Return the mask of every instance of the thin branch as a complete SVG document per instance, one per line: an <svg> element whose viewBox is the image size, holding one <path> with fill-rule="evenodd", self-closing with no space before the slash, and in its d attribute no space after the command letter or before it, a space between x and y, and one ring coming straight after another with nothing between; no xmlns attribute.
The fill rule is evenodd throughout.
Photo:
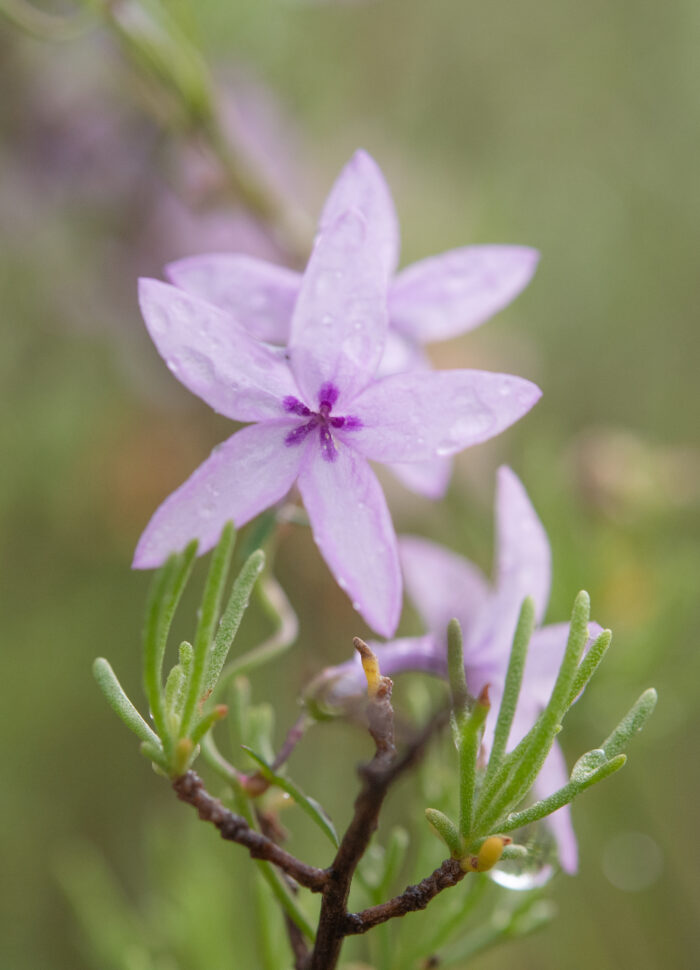
<svg viewBox="0 0 700 970"><path fill-rule="evenodd" d="M403 916L410 912L425 909L431 900L443 890L457 885L466 875L458 860L451 858L446 860L429 876L416 885L410 885L401 894L386 902L369 908L357 913L348 913L343 928L344 935L363 934L372 928L393 918Z"/></svg>
<svg viewBox="0 0 700 970"><path fill-rule="evenodd" d="M252 858L263 859L277 866L290 876L299 884L315 892L322 892L327 884L328 878L324 870L305 864L283 849L270 839L251 828L243 817L228 810L219 800L212 797L206 790L202 781L195 772L189 771L173 781L173 788L180 799L196 808L201 819L210 822L218 828L223 839L235 842L247 848Z"/></svg>
<svg viewBox="0 0 700 970"><path fill-rule="evenodd" d="M375 742L375 754L371 761L357 769L363 782L355 803L353 817L343 837L334 861L327 871L327 882L324 890L316 942L309 964L309 970L331 970L336 966L344 937L355 930L348 928L347 902L354 873L377 826L380 809L390 786L403 772L414 765L422 755L429 739L438 727L446 721L445 712L440 712L417 737L401 757L397 758L394 743L394 716L391 704L392 680L380 675L374 653L357 637L353 643L361 656L368 682L369 702L367 712L370 732Z"/></svg>

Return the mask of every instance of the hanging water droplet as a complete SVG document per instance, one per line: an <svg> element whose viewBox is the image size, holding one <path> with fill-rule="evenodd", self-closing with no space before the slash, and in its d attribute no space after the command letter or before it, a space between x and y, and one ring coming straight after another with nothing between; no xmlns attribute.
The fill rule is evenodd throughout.
<svg viewBox="0 0 700 970"><path fill-rule="evenodd" d="M555 868L549 864L545 864L536 869L532 869L528 871L514 871L517 866L522 864L512 859L501 863L486 874L496 884L508 889L516 891L526 891L544 886L551 878Z"/></svg>

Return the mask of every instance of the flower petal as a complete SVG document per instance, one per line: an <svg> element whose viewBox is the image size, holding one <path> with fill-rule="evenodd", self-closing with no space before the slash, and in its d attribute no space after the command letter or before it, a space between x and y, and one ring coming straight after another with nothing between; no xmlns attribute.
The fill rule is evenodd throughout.
<svg viewBox="0 0 700 970"><path fill-rule="evenodd" d="M352 403L352 411L362 422L363 427L356 431L353 443L368 459L385 462L424 461L454 454L471 445L478 444L498 434L525 414L541 396L540 390L529 381L509 375L471 370L453 370L440 372L414 372L387 377L374 383Z"/></svg>
<svg viewBox="0 0 700 970"><path fill-rule="evenodd" d="M402 586L396 538L388 509L380 485L368 464L349 447L340 445L334 461L325 460L318 449L314 450L300 472L299 486L318 547L340 586L348 593L354 605L372 628L385 637L392 636L397 626L401 608Z"/></svg>
<svg viewBox="0 0 700 970"><path fill-rule="evenodd" d="M438 500L444 497L448 487L452 471L452 461L448 458L437 458L428 462L392 463L387 466L398 479L409 489L432 500Z"/></svg>
<svg viewBox="0 0 700 970"><path fill-rule="evenodd" d="M570 875L576 874L578 866L578 850L577 841L572 822L570 806L566 805L548 816L545 821L554 836L562 869ZM559 745L556 740L542 767L533 787L533 792L538 799L546 797L568 783L569 775L564 757Z"/></svg>
<svg viewBox="0 0 700 970"><path fill-rule="evenodd" d="M391 325L411 339L422 343L447 339L474 329L512 301L525 287L533 276L539 257L536 250L523 246L486 245L461 248L416 263L400 272L392 284L389 301Z"/></svg>
<svg viewBox="0 0 700 970"><path fill-rule="evenodd" d="M285 396L298 393L282 349L276 349L256 341L230 316L213 306L173 286L151 279L142 279L139 283L139 298L142 313L150 334L159 352L175 376L189 389L217 411L234 420L253 421L269 417L276 418L284 413L281 402Z"/></svg>
<svg viewBox="0 0 700 970"><path fill-rule="evenodd" d="M348 210L318 237L306 271L292 320L289 348L292 369L309 406L315 409L318 403L320 387L330 381L338 389L340 403L349 401L372 381L383 353L387 326L387 277L364 217L358 210Z"/></svg>
<svg viewBox="0 0 700 970"><path fill-rule="evenodd" d="M241 430L215 449L207 460L156 511L139 541L134 558L133 568L151 568L161 565L171 553L181 551L193 538L199 541L198 554L204 553L215 545L226 522L232 520L238 528L282 498L293 485L306 454L305 446L287 447L284 440L294 422L276 421L249 426Z"/></svg>
<svg viewBox="0 0 700 970"><path fill-rule="evenodd" d="M485 578L479 569L466 559L447 549L426 539L413 536L401 536L399 540L399 552L407 592L417 608L427 629L445 644L447 625L453 617L460 621L466 642L475 617L489 598L489 588Z"/></svg>
<svg viewBox="0 0 700 970"><path fill-rule="evenodd" d="M497 550L496 559L496 588L488 608L483 611L472 633L471 654L474 661L480 663L497 657L505 673L520 610L525 596L531 596L535 604L536 623L540 623L547 606L550 584L550 550L546 534L520 481L509 468L502 466L498 472L496 511Z"/></svg>
<svg viewBox="0 0 700 970"><path fill-rule="evenodd" d="M349 209L354 209L362 213L366 220L377 250L377 255L383 262L388 274L393 274L398 264L400 240L398 220L390 190L378 165L366 151L358 150L340 173L325 203L319 222L319 229L324 230L330 226Z"/></svg>
<svg viewBox="0 0 700 970"><path fill-rule="evenodd" d="M518 612L524 598L529 595L534 599L536 624L541 624L548 604L551 584L551 555L549 543L546 533L521 482L509 467L503 465L498 471L496 513L498 542L497 565L497 587L500 595Z"/></svg>
<svg viewBox="0 0 700 970"><path fill-rule="evenodd" d="M288 339L292 315L301 283L301 275L286 268L241 254L217 253L186 258L170 263L165 270L166 274L174 285L232 315L255 339L285 345Z"/></svg>

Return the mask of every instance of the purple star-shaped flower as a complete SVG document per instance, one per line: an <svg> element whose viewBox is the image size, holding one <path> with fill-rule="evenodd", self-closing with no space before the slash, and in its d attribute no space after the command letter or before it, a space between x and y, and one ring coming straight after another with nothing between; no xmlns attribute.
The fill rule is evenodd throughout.
<svg viewBox="0 0 700 970"><path fill-rule="evenodd" d="M523 599L529 595L534 599L537 627L531 640L520 697L509 741L511 749L526 734L548 701L566 645L569 623L541 626L549 598L551 577L549 544L545 532L518 477L507 467L499 468L495 519L498 538L496 580L492 588L478 568L463 558L427 540L415 537L403 537L399 540L401 561L408 591L430 633L421 637L399 639L384 645L373 645L383 674L390 676L406 671L422 671L446 678L446 630L449 620L456 616L463 629L466 677L470 692L475 696L488 684L492 708L486 722L484 745L489 750L501 700L512 641ZM366 687L360 666L354 660L324 672L320 679L334 701L360 692ZM577 869L577 847L568 805L547 818L557 843L561 865L570 874ZM534 786L537 797L545 797L564 785L569 777L560 747L555 743ZM591 637L602 632L598 624L588 625Z"/></svg>
<svg viewBox="0 0 700 970"><path fill-rule="evenodd" d="M536 268L539 256L533 248L513 245L484 245L459 248L421 261L396 273L399 255L399 227L391 195L380 170L369 154L359 150L345 167L331 191L321 217L321 227L328 226L346 209L356 209L368 219L380 218L383 226L377 246L392 278L388 295L389 327L379 371L381 375L430 369L422 345L457 336L477 327L513 300L529 282ZM165 270L170 280L179 287L233 314L257 339L285 346L290 336L290 326L303 277L299 273L243 255L218 253L185 258L170 264ZM444 456L433 457L426 462L391 463L392 471L410 488L431 498L440 498L446 491L451 471L451 460Z"/></svg>
<svg viewBox="0 0 700 970"><path fill-rule="evenodd" d="M537 386L513 376L477 371L416 372L377 379L387 332L387 294L394 223L381 198L364 198L362 211L353 206L354 181L350 172L347 204L341 212L324 210L317 239L293 307L287 351L255 340L237 316L172 285L149 279L140 281L140 307L154 343L176 377L215 410L236 421L254 422L221 444L191 477L159 507L138 543L133 565L138 568L153 568L196 537L201 554L213 546L228 519L241 526L284 497L297 482L320 550L339 583L368 623L384 637L394 634L401 608L402 584L395 533L381 488L368 462L418 462L449 455L496 435L528 411L541 395ZM334 197L343 200L343 178L334 187Z"/></svg>

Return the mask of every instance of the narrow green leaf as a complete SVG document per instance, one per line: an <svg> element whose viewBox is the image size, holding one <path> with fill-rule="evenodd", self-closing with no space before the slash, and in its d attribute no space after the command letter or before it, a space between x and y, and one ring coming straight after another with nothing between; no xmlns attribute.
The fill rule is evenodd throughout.
<svg viewBox="0 0 700 970"><path fill-rule="evenodd" d="M182 690L185 678L183 669L178 663L170 671L166 680L165 690L164 695L166 711L170 719L177 722L178 714L178 708L182 695ZM177 730L177 723L174 723L172 730Z"/></svg>
<svg viewBox="0 0 700 970"><path fill-rule="evenodd" d="M504 756L520 693L529 643L534 629L535 617L534 601L528 595L523 602L513 640L505 682L503 696L498 714L490 756L483 784L487 786Z"/></svg>
<svg viewBox="0 0 700 970"><path fill-rule="evenodd" d="M193 540L181 554L171 556L155 575L149 595L144 633L144 686L156 728L166 746L170 746L169 730L165 720L165 709L162 684L162 669L167 640L174 614L190 573L198 544Z"/></svg>
<svg viewBox="0 0 700 970"><path fill-rule="evenodd" d="M339 844L337 833L332 821L320 804L314 799L308 796L290 779L275 772L271 769L267 761L248 746L243 745L244 750L253 758L260 767L260 772L267 781L289 794L299 806L317 825L336 848Z"/></svg>
<svg viewBox="0 0 700 970"><path fill-rule="evenodd" d="M518 804L530 789L561 727L561 721L568 708L569 699L581 656L588 638L588 625L590 614L590 601L587 593L583 591L577 595L573 608L567 645L548 704L534 726L504 761L496 773L490 787L482 791L477 818L478 831L487 831L500 816L512 806Z"/></svg>
<svg viewBox="0 0 700 970"><path fill-rule="evenodd" d="M229 522L223 529L220 540L213 552L200 610L199 620L194 643L194 655L190 680L183 710L181 725L181 736L187 736L196 713L197 704L202 698L203 684L211 643L218 619L221 600L231 558L235 536L233 524Z"/></svg>
<svg viewBox="0 0 700 970"><path fill-rule="evenodd" d="M569 698L570 707L588 684L606 653L612 638L611 630L603 630L596 639L578 667L571 690Z"/></svg>
<svg viewBox="0 0 700 970"><path fill-rule="evenodd" d="M464 852L464 845L458 829L449 817L439 810L432 808L425 808L425 815L428 821L437 834L447 846L451 854L455 858L460 858Z"/></svg>
<svg viewBox="0 0 700 970"><path fill-rule="evenodd" d="M231 595L220 622L209 657L204 687L206 691L213 691L221 673L229 651L248 605L253 588L265 564L265 553L261 550L256 550L246 561L234 583Z"/></svg>
<svg viewBox="0 0 700 970"><path fill-rule="evenodd" d="M190 735L190 739L194 745L198 744L205 734L210 730L213 725L224 718L227 712L225 705L218 705L200 719Z"/></svg>
<svg viewBox="0 0 700 970"><path fill-rule="evenodd" d="M309 941L313 942L315 938L315 931L309 920L299 906L297 901L287 886L277 868L270 863L263 860L256 860L261 872L271 889L281 907Z"/></svg>
<svg viewBox="0 0 700 970"><path fill-rule="evenodd" d="M143 741L159 746L159 738L139 713L127 696L108 661L103 658L97 658L93 664L93 673L96 681L108 703L127 727Z"/></svg>
<svg viewBox="0 0 700 970"><path fill-rule="evenodd" d="M484 724L490 708L486 688L475 702L469 715L463 719L460 729L459 754L460 803L459 826L460 833L466 840L471 836L473 823L476 786L477 763Z"/></svg>
<svg viewBox="0 0 700 970"><path fill-rule="evenodd" d="M606 762L592 771L580 775L546 798L537 802L523 811L509 815L504 822L498 824L498 833L506 833L530 824L543 818L572 801L579 794L593 785L603 780L624 766L626 759L625 755L621 754Z"/></svg>
<svg viewBox="0 0 700 970"><path fill-rule="evenodd" d="M453 708L458 719L466 712L468 704L468 694L465 674L463 654L463 636L459 622L456 618L449 621L447 629L448 659L448 676L452 699Z"/></svg>
<svg viewBox="0 0 700 970"><path fill-rule="evenodd" d="M169 773L169 763L159 743L154 743L150 741L144 741L140 746L140 752L149 760L159 767L165 774Z"/></svg>
<svg viewBox="0 0 700 970"><path fill-rule="evenodd" d="M274 577L268 574L262 577L255 590L263 608L270 617L275 627L272 634L260 644L231 661L222 672L216 689L219 693L235 677L246 674L277 657L291 647L297 638L299 625L297 617L283 589Z"/></svg>
<svg viewBox="0 0 700 970"><path fill-rule="evenodd" d="M651 688L644 692L606 740L600 745L608 758L612 758L623 750L634 736L641 731L656 705L658 697L656 690Z"/></svg>

